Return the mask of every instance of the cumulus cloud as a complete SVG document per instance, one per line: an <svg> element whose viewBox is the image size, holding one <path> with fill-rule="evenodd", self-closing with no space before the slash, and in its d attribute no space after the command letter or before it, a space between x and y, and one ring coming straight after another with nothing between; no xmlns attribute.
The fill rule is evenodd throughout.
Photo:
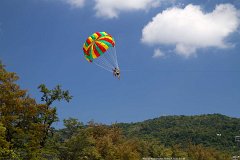
<svg viewBox="0 0 240 160"><path fill-rule="evenodd" d="M78 8L80 8L84 6L85 0L62 0L67 3L73 7Z"/></svg>
<svg viewBox="0 0 240 160"><path fill-rule="evenodd" d="M155 58L160 58L165 57L165 53L164 53L158 48L154 50L154 53L152 57Z"/></svg>
<svg viewBox="0 0 240 160"><path fill-rule="evenodd" d="M161 13L157 14L142 30L142 37L141 41L146 44L155 45L175 45L175 51L176 53L185 57L189 57L196 54L197 49L209 47L226 48L230 46L225 40L229 35L237 30L239 26L240 22L239 16L239 12L233 5L229 4L223 4L217 5L213 11L209 13L204 13L200 6L190 4L184 8L180 8L176 7L165 10Z"/></svg>
<svg viewBox="0 0 240 160"><path fill-rule="evenodd" d="M160 5L160 1L163 1L161 0L95 0L96 6L95 4L96 15L99 16L107 18L117 18L120 12L125 11L125 12L127 11L146 10L156 7Z"/></svg>

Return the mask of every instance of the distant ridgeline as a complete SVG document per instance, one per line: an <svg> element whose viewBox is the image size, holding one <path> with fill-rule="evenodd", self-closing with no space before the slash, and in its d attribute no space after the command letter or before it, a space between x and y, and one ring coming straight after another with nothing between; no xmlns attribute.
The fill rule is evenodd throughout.
<svg viewBox="0 0 240 160"><path fill-rule="evenodd" d="M147 140L158 141L167 146L172 146L178 144L183 147L188 145L189 143L194 144L201 144L206 147L211 147L215 148L219 150L230 151L236 151L240 149L237 146L237 142L235 141L235 137L240 135L240 118L232 118L224 115L218 114L206 114L208 115L186 116L164 116L157 118L135 123L119 123L118 126L123 129L123 133L128 137L136 137Z"/></svg>

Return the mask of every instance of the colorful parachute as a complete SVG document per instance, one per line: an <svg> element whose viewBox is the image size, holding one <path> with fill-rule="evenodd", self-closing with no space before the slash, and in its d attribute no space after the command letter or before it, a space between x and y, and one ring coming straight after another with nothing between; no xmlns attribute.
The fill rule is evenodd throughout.
<svg viewBox="0 0 240 160"><path fill-rule="evenodd" d="M83 46L84 55L86 60L94 63L98 66L104 68L104 69L110 71L111 73L113 69L118 68L119 68L118 65L115 47L115 42L113 37L109 34L105 32L96 32L89 36Z"/></svg>

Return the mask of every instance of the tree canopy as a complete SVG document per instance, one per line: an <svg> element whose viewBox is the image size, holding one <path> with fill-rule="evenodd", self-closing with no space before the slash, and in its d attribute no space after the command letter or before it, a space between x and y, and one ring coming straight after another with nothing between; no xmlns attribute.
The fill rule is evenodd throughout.
<svg viewBox="0 0 240 160"><path fill-rule="evenodd" d="M172 116L162 117L137 123L123 123L108 125L96 123L93 120L86 124L82 123L75 118L64 119L64 127L60 129L55 129L52 124L58 120L57 108L53 106L53 102L64 100L69 102L72 98L68 90L64 91L59 84L54 89L49 89L42 83L38 88L42 94L42 103L39 103L27 93L27 90L21 89L19 85L16 83L19 78L15 73L9 72L5 69L4 65L0 63L0 160L10 159L11 160L113 160L137 160L148 157L157 158L187 158L195 160L224 160L231 159L231 155L237 153L239 147L235 145L233 135L239 134L239 119L232 118L217 114L197 116ZM217 133L221 133L221 137L216 136ZM228 149L232 146L236 147L233 149Z"/></svg>

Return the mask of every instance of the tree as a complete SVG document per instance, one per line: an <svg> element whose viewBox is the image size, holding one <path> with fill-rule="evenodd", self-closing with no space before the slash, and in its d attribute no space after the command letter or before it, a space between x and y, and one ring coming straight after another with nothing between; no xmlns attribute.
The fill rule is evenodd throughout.
<svg viewBox="0 0 240 160"><path fill-rule="evenodd" d="M39 156L40 157L43 152L47 137L48 137L51 130L51 124L57 120L56 108L50 106L54 101L63 99L69 102L72 96L70 96L68 91L62 91L59 85L52 90L47 89L44 84L39 86L40 90L43 94L42 99L46 104L37 104L35 100L28 95L26 90L22 90L19 85L15 83L19 78L16 74L17 73L7 72L4 66L0 62L0 124L1 122L0 131L0 138L3 145L0 146L6 150L9 149L24 159L33 159Z"/></svg>
<svg viewBox="0 0 240 160"><path fill-rule="evenodd" d="M198 160L207 160L205 159L212 160L231 160L231 156L230 155L223 152L218 151L212 148L205 148L201 145L195 145L189 144L188 148L186 152L188 153L188 157L191 159Z"/></svg>
<svg viewBox="0 0 240 160"><path fill-rule="evenodd" d="M51 107L52 103L57 100L59 101L64 100L66 100L68 103L72 98L72 96L70 95L68 90L64 91L62 90L60 85L57 85L54 89L50 90L43 84L42 84L38 86L38 88L43 95L42 94L41 101L45 102L45 106L44 110L46 111L45 114L40 115L42 116L41 118L43 121L43 123L46 127L44 131L43 137L41 142L40 143L42 147L44 147L48 136L49 132L51 132L51 125L58 120L56 111L56 107Z"/></svg>
<svg viewBox="0 0 240 160"><path fill-rule="evenodd" d="M83 123L78 121L77 119L73 118L68 118L70 119L65 119L63 120L65 128L62 130L64 138L64 139L67 138L67 139L74 135L74 134L78 132L76 131L84 127L84 124Z"/></svg>
<svg viewBox="0 0 240 160"><path fill-rule="evenodd" d="M21 90L19 86L14 82L18 80L18 76L15 73L7 72L2 64L0 64L0 122L5 129L5 140L10 143L10 147L14 152L27 159L31 158L31 151L39 149L39 139L41 139L42 131L44 127L38 117L39 109L44 106L36 104L35 100L30 98L27 94L26 90Z"/></svg>
<svg viewBox="0 0 240 160"><path fill-rule="evenodd" d="M19 159L19 158L15 152L11 149L10 148L10 143L6 141L6 139L5 135L6 129L3 125L4 124L0 123L0 160L1 158L8 159Z"/></svg>
<svg viewBox="0 0 240 160"><path fill-rule="evenodd" d="M98 160L111 160L115 159L124 160L137 160L141 158L140 148L140 142L135 139L127 139L123 136L121 131L118 127L114 126L110 126L99 124L91 122L87 126L81 127L77 127L68 139L65 139L58 147L60 159L64 159L81 160L85 159ZM76 120L64 121L67 122L71 122L69 127L69 123L65 123L66 128L61 130L62 134L66 133L67 128L74 128L71 123L75 124Z"/></svg>

